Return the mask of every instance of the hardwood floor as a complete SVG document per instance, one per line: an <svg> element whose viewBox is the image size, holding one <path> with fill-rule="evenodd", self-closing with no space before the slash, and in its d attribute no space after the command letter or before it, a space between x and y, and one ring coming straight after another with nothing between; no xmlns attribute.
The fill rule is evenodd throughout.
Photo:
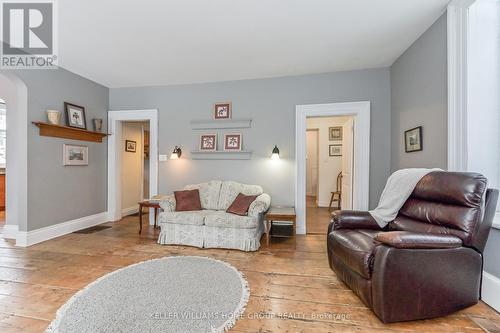
<svg viewBox="0 0 500 333"><path fill-rule="evenodd" d="M330 222L330 218L331 214L327 207L318 207L316 204L316 197L310 196L306 196L306 212L307 234L317 234L326 235L328 226ZM332 211L336 210L336 208L332 207Z"/></svg>
<svg viewBox="0 0 500 333"><path fill-rule="evenodd" d="M253 253L219 249L202 249L180 246L160 246L155 243L158 231L144 228L141 236L137 232L137 217L127 217L121 221L107 224L110 228L88 234L74 233L27 248L16 248L11 241L0 240L0 332L42 332L54 317L57 309L77 291L104 274L133 263L158 257L178 255L194 255L214 257L230 263L243 272L249 281L251 296L243 319L238 321L232 332L447 332L482 332L481 327L500 327L500 315L483 303L444 318L429 320L385 325L376 318L343 283L338 280L328 266L325 235L310 235L287 239L273 239L270 247L263 246L260 251Z"/></svg>

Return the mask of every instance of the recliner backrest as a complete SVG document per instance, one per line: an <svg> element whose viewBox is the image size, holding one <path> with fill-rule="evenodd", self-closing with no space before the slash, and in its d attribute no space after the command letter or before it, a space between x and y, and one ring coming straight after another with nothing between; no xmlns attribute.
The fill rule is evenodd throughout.
<svg viewBox="0 0 500 333"><path fill-rule="evenodd" d="M464 246L473 247L482 252L484 248L483 240L476 237L479 233L485 210L485 204L487 185L487 179L480 174L476 173L434 171L423 177L416 186L413 192L402 208L394 221L390 223L390 229L418 232L424 232L454 235L462 239Z"/></svg>

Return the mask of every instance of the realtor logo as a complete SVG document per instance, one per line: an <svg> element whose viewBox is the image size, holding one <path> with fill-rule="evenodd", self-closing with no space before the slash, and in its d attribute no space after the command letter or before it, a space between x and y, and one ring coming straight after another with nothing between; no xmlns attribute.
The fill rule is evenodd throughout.
<svg viewBox="0 0 500 333"><path fill-rule="evenodd" d="M43 68L56 68L57 64L56 45L55 4L52 0L48 0L33 2L23 2L16 0L3 0L1 3L1 9L2 25L1 23L2 48L0 66L5 69L23 68L22 69L34 68L38 69Z"/></svg>

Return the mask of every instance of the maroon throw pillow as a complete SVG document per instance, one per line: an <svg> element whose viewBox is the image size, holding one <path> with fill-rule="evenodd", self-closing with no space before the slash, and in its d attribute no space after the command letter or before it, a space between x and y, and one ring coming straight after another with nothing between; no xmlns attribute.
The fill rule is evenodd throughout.
<svg viewBox="0 0 500 333"><path fill-rule="evenodd" d="M234 214L243 216L247 215L248 211L249 208L251 204L258 196L259 195L248 195L248 196L241 193L240 192L233 202L226 211L226 212Z"/></svg>
<svg viewBox="0 0 500 333"><path fill-rule="evenodd" d="M202 210L198 188L193 190L174 191L174 194L176 202L176 211L191 211Z"/></svg>

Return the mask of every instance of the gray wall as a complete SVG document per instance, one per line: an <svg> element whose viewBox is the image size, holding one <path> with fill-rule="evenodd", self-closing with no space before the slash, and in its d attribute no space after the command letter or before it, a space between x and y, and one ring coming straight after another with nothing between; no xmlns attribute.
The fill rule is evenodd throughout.
<svg viewBox="0 0 500 333"><path fill-rule="evenodd" d="M63 111L63 102L69 102L86 107L87 128L92 129L92 118L105 118L108 107L109 89L103 86L63 69L56 70L17 70L8 72L15 74L26 84L28 91L28 164L28 214L27 231L36 229L106 211L107 189L107 149L105 139L102 144L39 136L38 129L30 121L46 121L46 109L55 109ZM89 146L89 166L67 167L62 166L62 149L64 143ZM20 226L20 231L25 231L24 226Z"/></svg>
<svg viewBox="0 0 500 333"><path fill-rule="evenodd" d="M438 167L446 169L447 165L447 33L446 14L443 14L429 29L402 54L390 68L391 88L392 125L391 170L410 167ZM404 131L418 126L423 126L423 151L408 153L404 152Z"/></svg>
<svg viewBox="0 0 500 333"><path fill-rule="evenodd" d="M267 193L271 193L274 204L294 204L294 194L295 106L301 104L325 103L368 100L372 102L371 134L370 207L376 206L390 169L390 114L390 86L388 69L373 69L367 70L278 78L188 85L110 89L110 110L159 108L159 154L170 154L176 144L183 148L182 159L160 163L159 170L159 193L169 193L187 184L205 181L214 178L232 180L262 185ZM243 148L255 152L251 161L214 161L192 160L189 151L197 149L199 134L214 132L191 130L189 122L194 119L210 119L212 115L213 102L231 100L233 104L233 118L253 118L252 128L240 130L243 134ZM280 149L282 160L275 165L270 159L271 150L276 143ZM222 143L223 131L219 131L219 147Z"/></svg>

